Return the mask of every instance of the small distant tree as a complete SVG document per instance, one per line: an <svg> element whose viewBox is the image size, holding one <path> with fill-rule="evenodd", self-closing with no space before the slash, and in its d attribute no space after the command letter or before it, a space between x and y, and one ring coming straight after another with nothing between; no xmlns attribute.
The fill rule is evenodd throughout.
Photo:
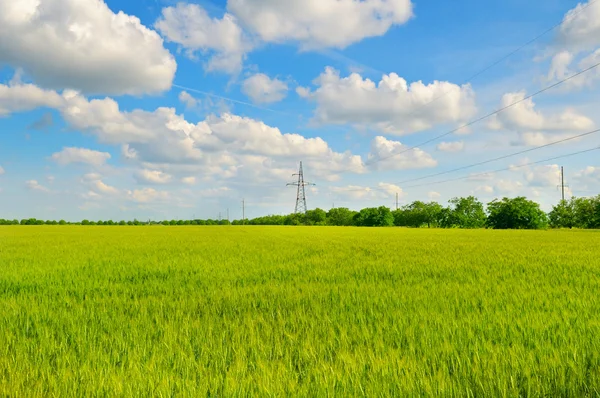
<svg viewBox="0 0 600 398"><path fill-rule="evenodd" d="M354 220L354 225L361 227L388 227L394 225L394 217L390 209L384 206L376 208L367 208L363 209L355 215Z"/></svg>
<svg viewBox="0 0 600 398"><path fill-rule="evenodd" d="M443 211L443 217L441 217L441 227L450 228L454 227L471 229L476 228L481 228L485 227L487 219L483 204L474 197L470 196L465 198L454 198L449 201L451 206L447 209Z"/></svg>
<svg viewBox="0 0 600 398"><path fill-rule="evenodd" d="M319 208L312 210L308 210L305 215L305 221L307 225L325 225L327 220L327 213L323 210Z"/></svg>
<svg viewBox="0 0 600 398"><path fill-rule="evenodd" d="M539 204L529 200L524 197L518 197L513 199L505 198L501 200L495 200L488 204L488 211L489 215L487 221L487 226L494 229L542 229L548 226L548 218L545 212L541 210Z"/></svg>
<svg viewBox="0 0 600 398"><path fill-rule="evenodd" d="M358 213L347 208L334 208L330 209L326 215L327 223L328 225L337 226L353 226L353 218Z"/></svg>
<svg viewBox="0 0 600 398"><path fill-rule="evenodd" d="M552 228L573 228L577 226L577 219L575 211L575 200L572 199L571 201L562 200L560 203L553 207L553 208L549 214L549 223Z"/></svg>
<svg viewBox="0 0 600 398"><path fill-rule="evenodd" d="M284 221L284 225L288 225L292 226L296 225L303 225L305 221L304 216L305 215L293 213L285 217Z"/></svg>
<svg viewBox="0 0 600 398"><path fill-rule="evenodd" d="M59 225L66 225L67 224L66 221L61 219L59 222Z"/></svg>

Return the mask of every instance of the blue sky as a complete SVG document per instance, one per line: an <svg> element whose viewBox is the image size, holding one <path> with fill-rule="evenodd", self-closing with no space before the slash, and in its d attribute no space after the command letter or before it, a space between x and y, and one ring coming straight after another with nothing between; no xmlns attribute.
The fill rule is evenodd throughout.
<svg viewBox="0 0 600 398"><path fill-rule="evenodd" d="M240 218L242 198L246 200L248 217L293 212L296 192L285 185L303 160L307 179L318 184L307 192L309 208L393 206L397 192L402 204L417 200L445 202L455 196L477 195L484 203L499 197L529 196L548 209L561 198L557 188L560 166L565 166L569 195L584 196L597 194L600 172L598 150L532 165L527 164L597 147L599 133L571 139L600 127L597 93L600 71L600 4L569 1L496 1L324 0L276 2L268 0L131 1L99 0L0 0L0 205L2 218L89 219L164 219L225 216ZM529 149L535 150L519 156L431 178L424 177ZM472 77L559 22L557 27L477 77ZM523 98L587 68L591 70L529 100ZM507 105L508 109L439 139L431 140ZM487 175L468 176L505 168L511 169ZM533 149L565 138L564 143ZM461 177L465 179L444 183L439 181Z"/></svg>

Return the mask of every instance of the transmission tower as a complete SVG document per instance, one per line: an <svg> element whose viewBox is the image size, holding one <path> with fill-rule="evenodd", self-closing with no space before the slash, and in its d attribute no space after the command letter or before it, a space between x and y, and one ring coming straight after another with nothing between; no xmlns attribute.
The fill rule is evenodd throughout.
<svg viewBox="0 0 600 398"><path fill-rule="evenodd" d="M296 214L300 213L302 214L306 213L307 209L306 197L305 186L314 186L315 184L304 181L304 176L302 162L300 162L299 172L292 175L298 177L298 182L288 183L287 186L297 186L297 196L295 210Z"/></svg>

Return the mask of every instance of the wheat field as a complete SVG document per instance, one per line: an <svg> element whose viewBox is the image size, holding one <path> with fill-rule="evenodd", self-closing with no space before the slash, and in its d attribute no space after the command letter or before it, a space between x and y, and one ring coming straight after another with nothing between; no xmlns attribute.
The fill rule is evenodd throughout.
<svg viewBox="0 0 600 398"><path fill-rule="evenodd" d="M25 397L46 396L408 396L600 396L600 231L471 231L385 228L379 229L299 227L152 227L16 226L0 228L0 395Z"/></svg>

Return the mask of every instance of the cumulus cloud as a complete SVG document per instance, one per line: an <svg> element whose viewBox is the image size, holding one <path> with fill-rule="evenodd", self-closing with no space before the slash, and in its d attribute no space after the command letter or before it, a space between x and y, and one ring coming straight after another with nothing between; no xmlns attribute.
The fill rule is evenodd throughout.
<svg viewBox="0 0 600 398"><path fill-rule="evenodd" d="M288 87L286 83L278 79L270 79L267 75L260 73L253 75L245 80L242 85L242 92L250 98L256 103L262 103L260 104L278 102L284 99L287 95Z"/></svg>
<svg viewBox="0 0 600 398"><path fill-rule="evenodd" d="M460 141L456 141L458 142L441 142L437 147L438 150L444 152L459 152L463 151L464 147L464 142Z"/></svg>
<svg viewBox="0 0 600 398"><path fill-rule="evenodd" d="M159 93L170 89L177 65L174 58L163 46L163 41L157 33L141 24L138 18L121 12L114 14L102 0L0 0L0 62L21 68L43 87L56 89L71 88L90 94L107 94L111 95Z"/></svg>
<svg viewBox="0 0 600 398"><path fill-rule="evenodd" d="M44 130L48 128L53 126L54 122L52 113L48 112L42 115L39 119L28 126L28 129L33 130Z"/></svg>
<svg viewBox="0 0 600 398"><path fill-rule="evenodd" d="M298 42L303 50L310 49L332 47L343 48L366 38L384 35L392 26L403 24L411 18L413 8L410 0L366 0L362 1L344 0L292 0L282 1L260 0L229 0L227 4L228 11L237 16L243 25L256 34L264 41L279 43L289 41Z"/></svg>
<svg viewBox="0 0 600 398"><path fill-rule="evenodd" d="M425 130L440 124L464 122L476 113L475 94L469 85L460 86L447 82L435 81L427 85L420 81L409 84L395 73L384 75L378 84L355 73L342 78L337 70L329 67L313 83L318 86L314 91L304 88L296 91L301 95L316 103L315 122L322 124L351 124L359 127L372 128L388 134L403 135Z"/></svg>
<svg viewBox="0 0 600 398"><path fill-rule="evenodd" d="M560 184L561 178L561 171L559 165L544 165L527 169L524 173L526 180L530 186L537 187L555 187Z"/></svg>
<svg viewBox="0 0 600 398"><path fill-rule="evenodd" d="M584 57L578 63L574 71L572 65L575 59L575 54L568 51L563 51L555 55L552 60L550 70L547 77L547 81L558 81L574 75L576 72L594 68L576 77L570 79L561 85L562 90L571 90L594 86L600 79L600 67L593 67L600 62L600 48Z"/></svg>
<svg viewBox="0 0 600 398"><path fill-rule="evenodd" d="M246 181L287 178L296 169L298 160L310 161L313 169L323 179L334 180L339 172L362 173L366 171L362 158L349 152L334 152L321 137L308 138L296 133L285 133L258 120L227 113L212 115L197 123L191 123L172 108L158 108L153 111L140 110L122 111L115 100L108 98L90 100L75 91L65 90L53 104L71 129L94 134L100 143L120 146L123 159L144 169L157 170L172 175L178 179L194 174L206 178L228 178L237 177Z"/></svg>
<svg viewBox="0 0 600 398"><path fill-rule="evenodd" d="M575 174L575 178L580 179L582 179L595 182L600 182L600 167L590 166L586 167L586 168L579 171Z"/></svg>
<svg viewBox="0 0 600 398"><path fill-rule="evenodd" d="M378 136L371 141L371 149L368 158L367 164L378 170L399 170L414 169L429 168L437 166L437 161L432 158L430 154L418 148L410 149L400 142L386 139L386 137Z"/></svg>
<svg viewBox="0 0 600 398"><path fill-rule="evenodd" d="M158 170L151 170L143 169L136 173L136 178L140 183L157 184L165 184L171 182L172 176L166 173L162 172Z"/></svg>
<svg viewBox="0 0 600 398"><path fill-rule="evenodd" d="M163 201L167 201L170 197L169 193L165 191L159 191L152 188L146 188L139 190L128 190L126 193L126 198L130 201L138 203L146 203Z"/></svg>
<svg viewBox="0 0 600 398"><path fill-rule="evenodd" d="M185 105L187 109L194 108L198 105L198 101L191 95L185 91L182 91L179 95L178 97L179 101Z"/></svg>
<svg viewBox="0 0 600 398"><path fill-rule="evenodd" d="M600 45L600 6L597 2L591 4L591 0L586 3L580 3L574 8L567 12L559 29L558 40L559 45L574 48L581 50L591 49Z"/></svg>
<svg viewBox="0 0 600 398"><path fill-rule="evenodd" d="M34 180L30 180L25 183L27 188L33 191L46 192L46 193L51 191L47 188L41 185L38 181Z"/></svg>
<svg viewBox="0 0 600 398"><path fill-rule="evenodd" d="M567 81L560 88L564 90L574 90L594 86L600 79L600 69L594 66L600 62L600 3L590 1L586 3L580 3L574 8L567 12L560 27L557 37L550 50L552 58L549 71L546 77L547 81L553 82L564 79L588 68L594 68L578 76Z"/></svg>
<svg viewBox="0 0 600 398"><path fill-rule="evenodd" d="M496 182L494 186L494 190L502 194L508 194L512 195L518 193L523 187L523 183L519 181L501 179Z"/></svg>
<svg viewBox="0 0 600 398"><path fill-rule="evenodd" d="M119 193L119 191L117 188L110 186L106 184L102 181L98 180L93 182L93 185L97 191L104 194L115 195Z"/></svg>
<svg viewBox="0 0 600 398"><path fill-rule="evenodd" d="M510 130L519 133L521 139L521 143L525 145L544 145L558 138L563 138L577 132L582 132L594 129L594 122L589 118L580 114L573 109L569 109L551 114L545 114L535 109L535 104L531 98L522 101L526 96L525 91L513 93L508 93L503 96L501 103L501 107L506 107L518 101L520 102L498 114L488 122L488 127L495 130Z"/></svg>
<svg viewBox="0 0 600 398"><path fill-rule="evenodd" d="M111 157L109 153L92 150L84 148L69 147L65 147L62 151L54 153L51 157L52 160L61 165L66 165L76 163L87 164L93 166L100 166L106 163Z"/></svg>
<svg viewBox="0 0 600 398"><path fill-rule="evenodd" d="M388 183L380 182L374 187L368 187L356 185L336 186L329 187L329 193L335 198L346 200L358 201L361 200L384 200L394 198L397 193L401 199L406 195L402 188L396 185Z"/></svg>
<svg viewBox="0 0 600 398"><path fill-rule="evenodd" d="M236 73L240 71L247 52L252 49L252 45L232 14L226 13L222 19L211 18L203 7L195 4L178 3L175 7L163 8L161 17L155 24L156 29L170 42L176 43L187 50L189 56L194 56L195 52L199 51L210 56L205 65L207 71L222 71L228 73Z"/></svg>
<svg viewBox="0 0 600 398"><path fill-rule="evenodd" d="M190 177L186 177L182 178L182 182L187 185L194 185L196 182L196 178L192 176L188 176Z"/></svg>
<svg viewBox="0 0 600 398"><path fill-rule="evenodd" d="M0 117L10 115L11 113L28 111L42 107L58 108L63 104L63 99L57 92L50 90L45 90L37 86L30 84L25 84L18 83L6 85L0 84ZM0 50L0 58L1 56L1 48Z"/></svg>
<svg viewBox="0 0 600 398"><path fill-rule="evenodd" d="M428 198L433 201L437 201L441 196L441 194L437 192L433 191L432 191L428 193Z"/></svg>
<svg viewBox="0 0 600 398"><path fill-rule="evenodd" d="M402 188L397 185L388 183L379 183L378 186L379 189L387 194L394 197L397 193L399 198L404 196L404 192Z"/></svg>

